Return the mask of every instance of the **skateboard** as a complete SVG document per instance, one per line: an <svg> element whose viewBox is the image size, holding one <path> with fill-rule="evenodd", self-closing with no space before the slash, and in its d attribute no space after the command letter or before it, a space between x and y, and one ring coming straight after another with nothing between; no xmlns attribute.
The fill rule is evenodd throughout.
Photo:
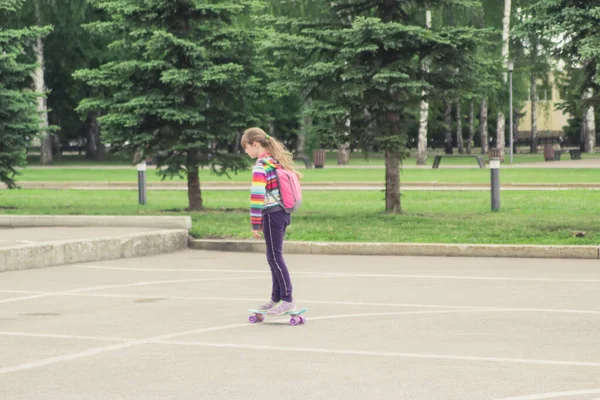
<svg viewBox="0 0 600 400"><path fill-rule="evenodd" d="M305 313L309 308L303 308L297 311L287 312L281 315L291 315L290 321L290 325L297 325L306 323L306 318L301 315ZM256 323L263 322L265 315L267 315L267 310L248 309L250 310L247 310L255 314L251 316L248 319L250 323Z"/></svg>

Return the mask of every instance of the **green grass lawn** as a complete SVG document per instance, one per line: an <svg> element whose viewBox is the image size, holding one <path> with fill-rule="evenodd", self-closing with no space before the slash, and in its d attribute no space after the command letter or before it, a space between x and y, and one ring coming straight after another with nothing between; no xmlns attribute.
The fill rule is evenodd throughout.
<svg viewBox="0 0 600 400"><path fill-rule="evenodd" d="M25 169L17 176L18 181L42 182L137 182L137 171L133 169L69 169L51 168L49 169ZM600 172L596 169L545 169L532 168L528 169L502 169L500 175L502 183L600 183ZM490 169L402 169L401 182L407 182L488 183L490 179ZM322 169L301 170L303 177L302 182L384 182L384 169L329 169ZM203 169L200 174L201 183L214 182L225 182L250 183L250 172L246 171L236 175L218 177ZM160 182L160 178L155 174L155 170L147 170L147 182ZM176 177L174 181L185 182Z"/></svg>
<svg viewBox="0 0 600 400"><path fill-rule="evenodd" d="M100 166L104 165L109 166L132 166L131 160L120 155L108 154L103 162L86 159L84 155L70 154L65 154L59 159L54 159L53 166ZM366 160L363 151L352 152L350 158L350 165L362 166L366 165L379 166L384 166L384 155L380 153L369 152ZM514 164L537 162L544 163L543 153L532 154L526 153L514 153L513 160ZM473 157L461 158L444 158L441 162L441 166L446 165L472 165L477 168L477 161ZM325 165L337 165L338 154L337 151L327 151L326 156ZM27 156L28 165L34 166L39 165L39 155L36 154ZM426 164L432 166L435 155L442 154L442 150L430 151ZM414 151L411 156L403 161L407 165L415 165L416 159ZM600 158L600 152L593 154L582 154L583 159L592 158ZM564 159L570 159L569 154L563 156ZM479 155L480 150L476 148L476 154ZM488 160L487 155L483 155L484 160ZM505 162L509 161L508 154ZM298 162L299 167L304 164Z"/></svg>
<svg viewBox="0 0 600 400"><path fill-rule="evenodd" d="M291 240L329 241L512 244L575 244L600 245L600 203L597 191L571 190L567 191L518 191L502 192L500 212L490 212L490 196L488 192L439 192L427 191L405 192L402 197L403 214L390 215L383 213L384 198L381 192L305 192L303 206L294 216L286 237ZM247 192L210 191L202 192L207 211L189 213L183 210L187 205L187 193L183 191L149 191L147 206L138 206L136 191L2 190L0 194L0 212L7 214L118 215L191 215L193 222L192 235L198 238L250 238L248 207L249 201ZM572 231L586 231L585 238L574 238Z"/></svg>
<svg viewBox="0 0 600 400"><path fill-rule="evenodd" d="M107 154L104 161L99 161L88 159L84 155L72 154L64 154L62 157L53 159L53 166L99 166L103 165L108 166L128 166L132 165L130 160L120 155ZM36 166L40 164L40 158L39 154L29 154L27 157L27 165Z"/></svg>
<svg viewBox="0 0 600 400"><path fill-rule="evenodd" d="M383 153L369 153L368 159L365 159L363 152L353 152L350 157L350 165L355 165L359 166L366 165L379 165L383 166L385 159ZM480 150L478 149L469 157L463 157L443 158L440 165L469 165L478 166L477 161L473 156L476 155L481 155L485 162L489 161L489 156L480 154ZM521 154L516 152L513 156L513 164L544 162L543 153L532 154L526 153ZM328 151L326 154L326 160L325 165L337 165L338 155L337 151ZM426 165L432 165L436 155L445 155L442 150L429 151L428 157L426 161ZM407 165L416 165L416 153L412 152L410 157L403 160L403 163ZM600 158L600 154L583 154L582 158ZM507 154L505 160L508 165L509 162L509 154ZM568 154L561 159L571 159ZM459 156L456 150L454 155Z"/></svg>

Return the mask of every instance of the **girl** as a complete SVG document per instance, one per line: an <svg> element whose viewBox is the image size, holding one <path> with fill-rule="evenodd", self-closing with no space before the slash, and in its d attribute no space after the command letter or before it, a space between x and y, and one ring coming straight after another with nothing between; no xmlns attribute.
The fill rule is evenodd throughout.
<svg viewBox="0 0 600 400"><path fill-rule="evenodd" d="M263 231L266 245L266 255L272 274L272 289L271 300L258 308L262 310L266 310L268 315L281 315L289 311L294 311L296 306L292 296L292 285L288 269L283 257L283 242L286 229L291 222L291 216L282 208L277 179L276 168L282 168L295 173L300 179L300 175L294 168L291 153L287 151L281 142L267 134L261 128L250 128L245 131L241 139L241 144L248 156L257 159L252 172L252 182L250 216L252 227L252 235L258 239Z"/></svg>

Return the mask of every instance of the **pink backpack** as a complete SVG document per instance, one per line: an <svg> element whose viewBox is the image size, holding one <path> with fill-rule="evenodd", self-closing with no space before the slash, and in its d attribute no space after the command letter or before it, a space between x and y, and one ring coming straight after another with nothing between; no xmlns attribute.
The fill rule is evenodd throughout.
<svg viewBox="0 0 600 400"><path fill-rule="evenodd" d="M278 184L281 200L280 204L285 211L285 212L289 214L298 209L302 203L302 193L300 184L297 175L293 172L285 170L280 164L273 164L267 160L263 160L268 164L275 168Z"/></svg>
<svg viewBox="0 0 600 400"><path fill-rule="evenodd" d="M301 206L302 200L302 194L299 180L296 174L280 167L276 168L276 172L278 180L278 184L281 197L281 205L288 214L296 210Z"/></svg>

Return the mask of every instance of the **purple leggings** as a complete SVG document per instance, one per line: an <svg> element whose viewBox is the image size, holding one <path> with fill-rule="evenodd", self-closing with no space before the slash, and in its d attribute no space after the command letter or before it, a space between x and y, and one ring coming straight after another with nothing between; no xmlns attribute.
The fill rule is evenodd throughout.
<svg viewBox="0 0 600 400"><path fill-rule="evenodd" d="M275 302L283 301L290 302L293 300L292 293L292 286L289 272L283 257L283 245L284 235L287 227L291 222L291 217L283 209L275 212L263 214L263 231L266 244L266 255L272 274L272 291L271 300Z"/></svg>

